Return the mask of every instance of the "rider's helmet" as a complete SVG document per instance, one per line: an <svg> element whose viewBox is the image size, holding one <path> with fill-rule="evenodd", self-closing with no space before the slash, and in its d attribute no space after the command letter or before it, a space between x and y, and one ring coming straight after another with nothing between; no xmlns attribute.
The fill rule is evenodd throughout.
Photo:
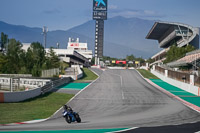
<svg viewBox="0 0 200 133"><path fill-rule="evenodd" d="M66 111L68 108L68 107L69 106L65 105L63 106Z"/></svg>

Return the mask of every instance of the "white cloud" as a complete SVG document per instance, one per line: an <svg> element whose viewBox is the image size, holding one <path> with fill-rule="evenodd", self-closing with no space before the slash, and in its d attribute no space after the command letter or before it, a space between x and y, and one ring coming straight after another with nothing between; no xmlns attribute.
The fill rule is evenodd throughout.
<svg viewBox="0 0 200 133"><path fill-rule="evenodd" d="M43 11L43 13L48 14L57 14L61 12L61 11L55 8L56 9L52 9Z"/></svg>
<svg viewBox="0 0 200 133"><path fill-rule="evenodd" d="M113 9L117 9L119 7L116 5L110 5L109 4L108 9L112 10Z"/></svg>
<svg viewBox="0 0 200 133"><path fill-rule="evenodd" d="M126 9L122 10L116 9L111 9L108 13L108 14L110 17L121 16L129 18L133 17L146 18L154 18L158 19L156 18L161 18L166 17L166 16L155 11L149 10L140 10Z"/></svg>

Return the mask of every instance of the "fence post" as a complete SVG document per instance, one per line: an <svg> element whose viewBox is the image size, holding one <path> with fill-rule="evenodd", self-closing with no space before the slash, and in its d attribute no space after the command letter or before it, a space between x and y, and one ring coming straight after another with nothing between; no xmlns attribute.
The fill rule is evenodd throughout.
<svg viewBox="0 0 200 133"><path fill-rule="evenodd" d="M12 78L10 78L10 79L10 91L13 92L13 86L12 83L13 85Z"/></svg>
<svg viewBox="0 0 200 133"><path fill-rule="evenodd" d="M155 65L153 65L153 71L155 71Z"/></svg>
<svg viewBox="0 0 200 133"><path fill-rule="evenodd" d="M53 80L52 82L52 89L53 87Z"/></svg>
<svg viewBox="0 0 200 133"><path fill-rule="evenodd" d="M165 77L168 77L168 70L165 70Z"/></svg>
<svg viewBox="0 0 200 133"><path fill-rule="evenodd" d="M190 75L190 84L193 85L194 85L194 75Z"/></svg>

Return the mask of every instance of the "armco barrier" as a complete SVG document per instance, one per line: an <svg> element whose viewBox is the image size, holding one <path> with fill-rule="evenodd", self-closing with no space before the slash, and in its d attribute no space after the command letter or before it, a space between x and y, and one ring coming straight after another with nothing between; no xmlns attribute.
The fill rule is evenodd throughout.
<svg viewBox="0 0 200 133"><path fill-rule="evenodd" d="M41 88L41 93L43 94L50 91L55 88L66 83L68 83L72 80L71 79L70 77L65 77L67 78L64 78L57 80L51 82L42 87Z"/></svg>

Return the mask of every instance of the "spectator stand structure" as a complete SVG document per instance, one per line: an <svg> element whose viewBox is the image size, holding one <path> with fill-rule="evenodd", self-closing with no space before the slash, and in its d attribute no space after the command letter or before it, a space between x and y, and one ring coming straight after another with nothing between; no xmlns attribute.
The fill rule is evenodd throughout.
<svg viewBox="0 0 200 133"><path fill-rule="evenodd" d="M158 65L162 64L165 59L166 55L166 53L173 44L177 44L178 47L183 47L188 45L189 44L193 45L196 49L199 49L200 40L199 39L199 32L200 32L199 28L193 27L189 25L180 23L168 22L155 22L155 23L151 29L146 37L146 39L150 39L157 40L161 48L165 48L164 49L150 58L154 59L154 63L152 64L156 64Z"/></svg>

